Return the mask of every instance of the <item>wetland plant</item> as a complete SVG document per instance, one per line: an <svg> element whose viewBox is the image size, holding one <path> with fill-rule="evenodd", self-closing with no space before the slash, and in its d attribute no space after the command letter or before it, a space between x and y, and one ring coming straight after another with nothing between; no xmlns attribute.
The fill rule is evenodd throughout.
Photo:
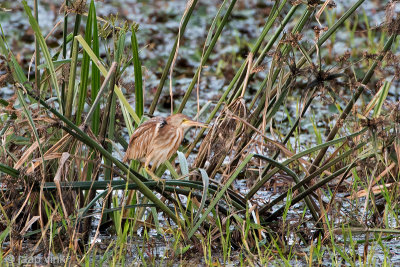
<svg viewBox="0 0 400 267"><path fill-rule="evenodd" d="M176 37L157 78L159 82L152 93L146 85L143 50L148 49L139 38L140 25L114 16L100 18L94 1L65 1L62 7L64 18L45 37L38 20L38 0L29 5L25 0L20 4L34 36L33 77L13 47L8 29L0 28L0 86L13 89L13 96L0 99L0 127L2 147L0 151L1 192L0 205L0 258L5 261L10 255L65 255L65 264L154 265L194 262L215 266L237 263L254 266L306 264L311 266L325 264L391 264L386 241L398 238L399 219L398 189L400 154L399 127L400 123L398 34L400 29L400 17L396 10L397 1L387 2L385 21L378 27L371 27L368 14L362 12L365 0L354 1L346 11L338 11L334 1L273 1L259 4L264 11L263 23L253 25L258 35L248 42L237 38L237 45L246 52L244 56L222 51L241 17L234 12L249 8L234 0L206 4L215 6L214 19L207 24L208 30L203 42L188 48L198 52L198 64L180 77L191 79L180 98L173 84L179 63L179 54L201 9L197 0L188 1L180 19ZM128 145L125 138L158 110L162 112L194 114L211 127L199 130L191 144L181 146L178 152L156 170L155 174L163 183L153 181L136 161L128 166L120 160ZM200 99L203 80L222 73L227 79L216 100ZM48 45L48 40L57 28L62 29L62 43L55 48ZM124 77L132 66L134 74L133 91L122 83ZM346 51L336 52L335 45L339 39L346 39ZM170 101L167 110L160 108L164 91ZM324 104L329 114L318 113ZM151 94L152 101L146 106L146 98ZM134 108L130 105L131 93L134 97ZM113 237L100 242L106 234ZM378 262L374 253L382 253Z"/></svg>

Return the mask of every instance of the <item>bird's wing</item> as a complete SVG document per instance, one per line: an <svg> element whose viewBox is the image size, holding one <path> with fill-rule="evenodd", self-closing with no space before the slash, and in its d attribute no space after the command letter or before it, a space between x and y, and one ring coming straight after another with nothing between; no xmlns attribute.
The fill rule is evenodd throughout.
<svg viewBox="0 0 400 267"><path fill-rule="evenodd" d="M130 138L129 144L124 157L123 161L126 162L131 159L140 160L144 159L148 153L148 151L152 145L152 142L157 134L158 130L166 125L166 120L162 117L154 117L149 120L145 122L136 129Z"/></svg>
<svg viewBox="0 0 400 267"><path fill-rule="evenodd" d="M158 134L153 138L152 145L148 152L152 158L153 164L157 167L165 161L169 159L177 150L183 139L183 130L173 126L169 125L169 127L163 127L158 129Z"/></svg>

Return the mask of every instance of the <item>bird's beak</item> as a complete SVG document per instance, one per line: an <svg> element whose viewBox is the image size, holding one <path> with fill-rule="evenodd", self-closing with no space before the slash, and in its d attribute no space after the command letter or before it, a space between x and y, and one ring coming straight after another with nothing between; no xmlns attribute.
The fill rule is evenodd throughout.
<svg viewBox="0 0 400 267"><path fill-rule="evenodd" d="M187 120L183 123L187 126L192 127L198 127L209 128L208 125L205 124L200 122L189 120Z"/></svg>

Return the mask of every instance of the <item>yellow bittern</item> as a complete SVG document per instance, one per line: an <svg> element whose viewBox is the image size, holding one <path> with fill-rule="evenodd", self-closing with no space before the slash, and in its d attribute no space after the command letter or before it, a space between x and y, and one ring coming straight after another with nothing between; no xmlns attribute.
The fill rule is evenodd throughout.
<svg viewBox="0 0 400 267"><path fill-rule="evenodd" d="M189 117L183 114L174 114L166 118L160 117L154 117L139 126L134 132L130 138L129 144L123 159L124 162L134 159L144 163L145 170L155 179L152 172L168 159L176 152L184 137L185 130L195 126L203 127L207 127L205 124L191 120ZM152 164L152 171L148 171L148 167L151 162Z"/></svg>

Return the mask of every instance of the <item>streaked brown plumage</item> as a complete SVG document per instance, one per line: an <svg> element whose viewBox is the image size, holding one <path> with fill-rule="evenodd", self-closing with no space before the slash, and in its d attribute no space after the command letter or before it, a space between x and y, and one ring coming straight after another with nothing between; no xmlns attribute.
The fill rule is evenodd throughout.
<svg viewBox="0 0 400 267"><path fill-rule="evenodd" d="M129 144L125 155L123 161L126 162L133 159L143 162L146 169L152 162L152 169L156 168L171 157L176 152L184 137L184 131L192 126L207 127L202 123L190 120L189 117L183 114L174 114L166 118L160 117L155 117L145 122L137 128L130 138Z"/></svg>

